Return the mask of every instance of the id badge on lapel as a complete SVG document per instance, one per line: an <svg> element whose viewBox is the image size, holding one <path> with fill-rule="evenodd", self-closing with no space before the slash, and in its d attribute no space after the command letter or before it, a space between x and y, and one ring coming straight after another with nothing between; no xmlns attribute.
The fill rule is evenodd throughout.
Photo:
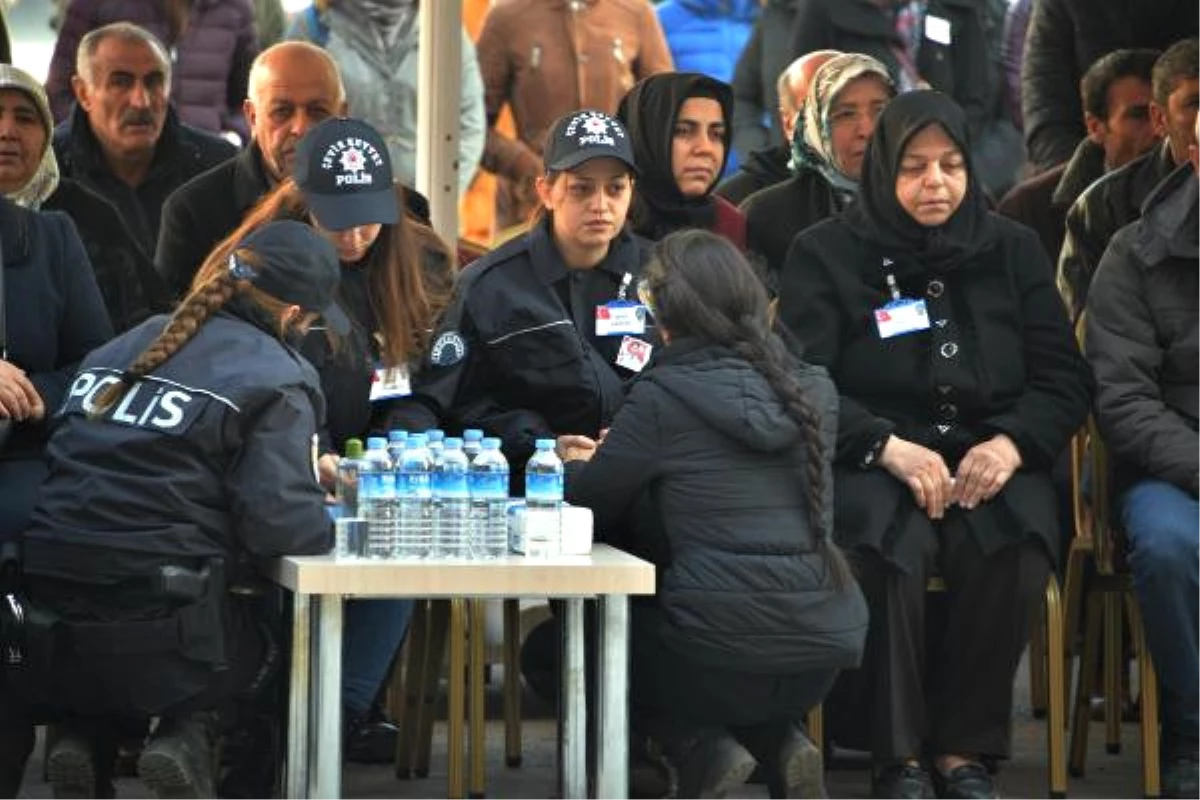
<svg viewBox="0 0 1200 800"><path fill-rule="evenodd" d="M873 314L880 338L886 339L930 329L930 324L926 304L923 299L902 298L893 274L887 274L886 279L892 299L883 306L874 310ZM885 265L890 263L885 260Z"/></svg>
<svg viewBox="0 0 1200 800"><path fill-rule="evenodd" d="M595 318L595 335L600 336L643 336L646 329L646 308L640 302L624 300L615 300L596 307Z"/></svg>
<svg viewBox="0 0 1200 800"><path fill-rule="evenodd" d="M411 388L408 370L406 366L387 368L381 365L377 365L374 371L370 391L369 399L371 403L411 395Z"/></svg>

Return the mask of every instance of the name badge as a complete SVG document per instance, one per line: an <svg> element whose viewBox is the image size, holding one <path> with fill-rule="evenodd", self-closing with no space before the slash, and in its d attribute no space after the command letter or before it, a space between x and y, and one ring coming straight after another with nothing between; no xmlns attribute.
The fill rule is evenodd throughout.
<svg viewBox="0 0 1200 800"><path fill-rule="evenodd" d="M645 306L638 302L617 300L596 307L595 326L595 335L600 336L631 335L637 336L645 334L646 324L646 311Z"/></svg>
<svg viewBox="0 0 1200 800"><path fill-rule="evenodd" d="M925 19L925 37L934 42L947 46L951 45L952 41L951 22L947 19L932 15L927 15Z"/></svg>
<svg viewBox="0 0 1200 800"><path fill-rule="evenodd" d="M406 366L387 368L377 366L374 373L369 396L370 402L381 401L411 395L411 388L408 370Z"/></svg>
<svg viewBox="0 0 1200 800"><path fill-rule="evenodd" d="M616 360L616 365L635 372L640 372L647 365L654 346L640 339L629 336L624 336Z"/></svg>
<svg viewBox="0 0 1200 800"><path fill-rule="evenodd" d="M893 301L873 311L880 338L885 339L910 333L930 329L930 324L925 301L921 299L904 299Z"/></svg>

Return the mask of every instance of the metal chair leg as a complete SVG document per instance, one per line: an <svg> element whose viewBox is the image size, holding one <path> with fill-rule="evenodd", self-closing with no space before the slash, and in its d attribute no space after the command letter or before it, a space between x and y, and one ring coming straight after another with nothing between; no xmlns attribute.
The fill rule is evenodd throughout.
<svg viewBox="0 0 1200 800"><path fill-rule="evenodd" d="M468 721L469 763L468 796L472 798L483 798L485 794L485 709L484 675L486 658L485 649L485 600L473 599L468 602L469 633L468 637L469 653L468 657L469 685Z"/></svg>
<svg viewBox="0 0 1200 800"><path fill-rule="evenodd" d="M1065 744L1066 706L1066 652L1063 625L1063 609L1057 580L1053 573L1049 576L1045 596L1045 619L1048 697L1047 731L1049 771L1049 797L1054 798L1065 798L1067 790L1067 774Z"/></svg>
<svg viewBox="0 0 1200 800"><path fill-rule="evenodd" d="M409 779L415 776L415 759L421 711L424 701L421 691L425 681L423 671L429 645L429 602L421 600L415 603L407 639L401 702L403 706L401 713L395 717L400 723L395 764L396 776L401 779ZM392 694L397 694L394 681Z"/></svg>
<svg viewBox="0 0 1200 800"><path fill-rule="evenodd" d="M432 736L439 682L446 654L447 638L450 632L451 620L450 602L446 600L430 600L429 605L429 635L422 672L421 701L417 729L417 751L415 761L415 773L418 778L428 778L430 767Z"/></svg>
<svg viewBox="0 0 1200 800"><path fill-rule="evenodd" d="M1106 743L1106 751L1111 754L1119 754L1121 749L1120 729L1124 695L1122 681L1124 656L1123 649L1123 624L1124 612L1121 593L1113 592L1106 592L1104 598L1104 692Z"/></svg>
<svg viewBox="0 0 1200 800"><path fill-rule="evenodd" d="M1086 596L1086 612L1084 646L1079 663L1079 676L1077 682L1070 744L1069 771L1074 778L1084 776L1091 712L1090 701L1094 692L1096 668L1098 664L1098 649L1103 620L1103 593L1093 590Z"/></svg>
<svg viewBox="0 0 1200 800"><path fill-rule="evenodd" d="M1047 673L1047 656L1046 645L1047 629L1045 615L1040 613L1035 616L1029 643L1030 697L1033 716L1038 719L1046 718L1048 700Z"/></svg>
<svg viewBox="0 0 1200 800"><path fill-rule="evenodd" d="M819 752L824 753L824 740L823 705L819 704L812 707L809 711L806 718L806 725L808 737L816 747Z"/></svg>
<svg viewBox="0 0 1200 800"><path fill-rule="evenodd" d="M505 737L506 764L510 767L519 767L522 762L522 741L520 651L521 639L520 608L519 601L514 599L503 600L503 646Z"/></svg>
<svg viewBox="0 0 1200 800"><path fill-rule="evenodd" d="M460 798L464 796L464 731L466 650L465 635L465 600L453 598L450 603L447 742L448 758L448 798Z"/></svg>
<svg viewBox="0 0 1200 800"><path fill-rule="evenodd" d="M1148 798L1157 798L1161 796L1159 717L1159 697L1156 673L1146 644L1140 612L1134 595L1130 593L1127 597L1129 606L1131 633L1137 650L1141 703L1141 741L1144 795Z"/></svg>

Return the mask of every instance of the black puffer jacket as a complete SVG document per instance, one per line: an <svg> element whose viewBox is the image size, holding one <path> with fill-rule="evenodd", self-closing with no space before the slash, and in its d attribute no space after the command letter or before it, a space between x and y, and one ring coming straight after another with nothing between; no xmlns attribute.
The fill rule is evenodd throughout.
<svg viewBox="0 0 1200 800"><path fill-rule="evenodd" d="M1079 84L1082 75L1096 59L1116 49L1138 47L1164 49L1178 40L1197 35L1200 25L1196 0L1037 0L1029 23L1022 69L1022 103L1026 148L1030 160L1039 171L1067 160L1076 145L1085 134Z"/></svg>
<svg viewBox="0 0 1200 800"><path fill-rule="evenodd" d="M1122 227L1140 217L1142 205L1156 186L1176 168L1169 146L1165 141L1162 146L1096 181L1071 205L1066 217L1065 237L1057 263L1058 289L1067 303L1072 320L1076 320L1083 309L1091 281L1107 246L1113 235Z"/></svg>
<svg viewBox="0 0 1200 800"><path fill-rule="evenodd" d="M1120 463L1122 480L1151 477L1172 482L1195 495L1198 489L1197 421L1200 416L1200 345L1198 341L1200 247L1197 240L1198 214L1198 179L1189 164L1178 169L1148 198L1143 218L1120 229L1102 258L1087 300L1085 351L1095 370L1098 386L1095 408L1105 441Z"/></svg>
<svg viewBox="0 0 1200 800"><path fill-rule="evenodd" d="M766 675L858 665L868 623L865 603L855 584L840 592L833 588L827 563L815 551L804 488L810 435L819 435L824 458L823 535L832 536L832 458L837 425L837 394L825 371L805 365L797 372L805 397L820 419L820 431L803 431L789 415L765 379L731 350L684 340L663 348L656 366L637 381L598 452L586 465L573 461L567 480L568 500L592 508L600 532L631 526L631 508L646 495L665 532L670 556L660 565L659 596L664 618L663 639L671 648L712 666Z"/></svg>

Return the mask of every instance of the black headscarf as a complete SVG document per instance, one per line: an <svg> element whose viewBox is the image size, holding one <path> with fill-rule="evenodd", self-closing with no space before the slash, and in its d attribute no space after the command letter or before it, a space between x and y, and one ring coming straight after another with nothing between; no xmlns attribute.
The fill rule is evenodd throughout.
<svg viewBox="0 0 1200 800"><path fill-rule="evenodd" d="M629 132L639 173L630 217L635 232L656 241L674 230L687 227L711 229L716 222L716 209L711 194L728 161L733 119L733 92L728 84L703 74L683 72L655 74L638 82L620 101L617 116ZM728 133L723 160L712 185L703 197L689 198L684 196L675 181L672 166L672 146L675 124L680 108L686 100L695 97L713 98L720 104Z"/></svg>
<svg viewBox="0 0 1200 800"><path fill-rule="evenodd" d="M852 230L867 240L901 254L911 255L927 269L942 271L955 267L992 244L996 234L983 191L971 162L967 122L963 110L947 95L931 90L918 90L899 95L887 105L879 118L864 158L859 202L845 211L845 218ZM896 177L905 149L912 138L931 123L940 125L961 150L966 161L968 174L967 188L961 204L945 224L935 227L922 226L901 206L896 196Z"/></svg>

